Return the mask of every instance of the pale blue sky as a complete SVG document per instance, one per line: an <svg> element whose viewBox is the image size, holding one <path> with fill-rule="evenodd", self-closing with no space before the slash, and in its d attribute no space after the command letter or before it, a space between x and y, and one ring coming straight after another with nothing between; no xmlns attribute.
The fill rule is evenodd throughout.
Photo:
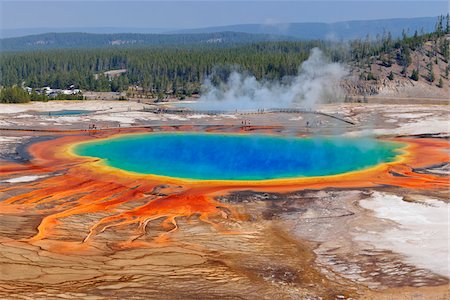
<svg viewBox="0 0 450 300"><path fill-rule="evenodd" d="M60 27L69 28L101 27L158 28L175 28L179 29L236 24L263 23L305 22L331 22L353 20L434 16L448 13L448 1L335 1L200 1L60 1L10 1L0 0L1 28L56 28Z"/></svg>

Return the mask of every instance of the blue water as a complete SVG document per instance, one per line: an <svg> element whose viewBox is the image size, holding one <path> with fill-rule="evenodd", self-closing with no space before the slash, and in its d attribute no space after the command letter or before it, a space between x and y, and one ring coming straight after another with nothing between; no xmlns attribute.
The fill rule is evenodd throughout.
<svg viewBox="0 0 450 300"><path fill-rule="evenodd" d="M327 138L302 138L261 135L213 134L205 133L152 133L148 134L129 135L81 144L75 147L75 153L82 156L88 156L102 158L107 165L129 171L146 174L151 174L182 178L209 180L253 180L332 175L362 169L376 165L380 163L393 161L398 154L401 144L371 139Z"/></svg>
<svg viewBox="0 0 450 300"><path fill-rule="evenodd" d="M89 114L95 111L85 110L61 110L59 111L52 111L40 113L43 115L54 116L65 116L82 115Z"/></svg>

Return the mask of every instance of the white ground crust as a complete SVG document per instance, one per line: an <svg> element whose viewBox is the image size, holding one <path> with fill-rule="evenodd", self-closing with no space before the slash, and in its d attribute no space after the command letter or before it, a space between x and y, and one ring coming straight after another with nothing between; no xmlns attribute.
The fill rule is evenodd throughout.
<svg viewBox="0 0 450 300"><path fill-rule="evenodd" d="M71 110L111 110L111 112L134 110L138 109L142 109L143 104L138 103L134 102L122 101L94 101L96 100L82 101L69 100L67 101L60 101L38 102L32 102L24 104L0 104L0 114L7 114L20 113L28 111L48 111Z"/></svg>
<svg viewBox="0 0 450 300"><path fill-rule="evenodd" d="M0 136L0 143L4 143L13 142L17 141L21 139L20 137L16 137L4 136Z"/></svg>
<svg viewBox="0 0 450 300"><path fill-rule="evenodd" d="M28 176L24 176L12 178L6 180L0 181L0 182L11 183L29 182L31 182L41 178L48 177L44 175L30 175Z"/></svg>
<svg viewBox="0 0 450 300"><path fill-rule="evenodd" d="M449 203L445 203L437 200L431 199L421 203L403 201L402 197L390 194L378 192L374 192L370 199L360 201L360 205L367 209L373 210L377 217L387 219L399 224L382 232L370 231L357 236L356 239L368 242L379 248L387 249L405 255L408 262L418 267L429 269L438 274L450 277L450 255L449 251L450 245L449 235L450 227L449 223L450 207Z"/></svg>
<svg viewBox="0 0 450 300"><path fill-rule="evenodd" d="M216 116L200 115L191 115L155 114L141 111L145 104L125 101L103 101L62 101L34 102L26 104L0 104L0 127L30 126L30 122L38 123L42 126L69 126L79 123L84 123L86 127L91 124L96 124L99 128L106 125L97 123L115 122L111 126L121 126L125 127L146 124L150 122L185 122L201 120L206 122L248 118L244 115L234 114ZM356 110L359 117L354 120L359 126L342 134L350 136L403 135L412 135L429 133L450 134L450 109L446 106L436 106L406 105L379 105L375 104L365 105L343 104L320 105L320 111L352 116L351 110ZM85 115L52 116L47 114L36 114L36 112L48 112L62 110L90 110L95 112ZM293 116L286 120L275 120L276 123L287 121L301 121L305 116ZM375 124L378 117L382 124Z"/></svg>
<svg viewBox="0 0 450 300"><path fill-rule="evenodd" d="M432 117L434 115L431 113L412 113L402 112L404 113L387 114L386 117L396 118L407 119L419 119L428 117Z"/></svg>
<svg viewBox="0 0 450 300"><path fill-rule="evenodd" d="M389 129L366 129L357 131L347 132L343 134L346 136L366 136L389 135L409 135L432 134L446 134L450 133L450 120L446 117L434 117L432 118L416 120L412 122L401 122L397 123L398 127ZM385 122L390 123L394 123L398 121L393 119L389 119Z"/></svg>
<svg viewBox="0 0 450 300"><path fill-rule="evenodd" d="M442 133L446 133L450 132L450 122L448 118L438 117L433 118L423 119L410 123L400 124L400 127L392 130L388 129L379 129L373 130L375 134L427 134L435 133L433 134Z"/></svg>

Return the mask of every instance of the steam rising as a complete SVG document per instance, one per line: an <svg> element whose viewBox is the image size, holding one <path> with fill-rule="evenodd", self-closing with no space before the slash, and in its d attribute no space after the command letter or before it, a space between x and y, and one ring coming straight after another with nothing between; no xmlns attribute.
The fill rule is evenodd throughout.
<svg viewBox="0 0 450 300"><path fill-rule="evenodd" d="M231 73L227 81L221 83L217 86L213 85L210 80L206 80L203 86L203 93L196 107L203 109L232 110L250 110L274 108L297 108L312 109L319 103L337 102L343 99L344 93L339 84L340 79L348 74L347 69L342 65L338 63L333 63L326 59L321 50L315 48L311 50L309 58L301 64L297 77L285 78L281 81L259 81L253 76L248 76L235 72Z"/></svg>

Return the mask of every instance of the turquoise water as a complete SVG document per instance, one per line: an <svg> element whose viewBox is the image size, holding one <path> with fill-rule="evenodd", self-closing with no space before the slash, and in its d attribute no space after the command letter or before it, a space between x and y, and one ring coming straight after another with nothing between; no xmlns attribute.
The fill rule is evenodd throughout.
<svg viewBox="0 0 450 300"><path fill-rule="evenodd" d="M83 115L88 114L93 112L95 111L83 110L62 110L58 111L52 111L40 113L43 115L56 116L68 116L79 115Z"/></svg>
<svg viewBox="0 0 450 300"><path fill-rule="evenodd" d="M160 175L172 177L206 180L257 180L300 177L333 175L362 169L376 165L380 163L393 161L398 154L398 150L401 144L371 139L327 138L307 138L285 137L266 135L249 135L194 133L152 133L148 134L129 135L77 145L74 150L77 155L102 158L107 165L121 169L138 173Z"/></svg>

